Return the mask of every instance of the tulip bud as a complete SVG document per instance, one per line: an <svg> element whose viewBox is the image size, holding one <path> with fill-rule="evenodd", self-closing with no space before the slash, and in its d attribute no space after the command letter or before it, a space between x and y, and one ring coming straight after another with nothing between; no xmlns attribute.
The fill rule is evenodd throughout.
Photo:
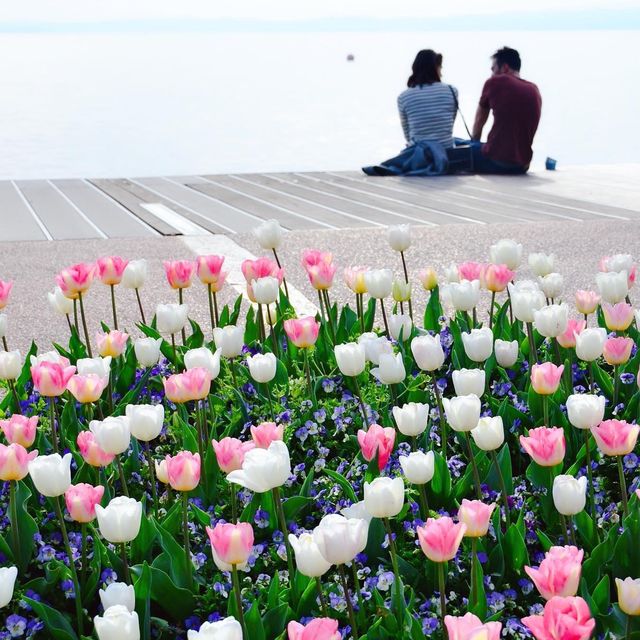
<svg viewBox="0 0 640 640"><path fill-rule="evenodd" d="M129 337L127 333L117 330L113 330L107 333L99 332L95 336L99 354L103 357L119 357L124 351Z"/></svg>
<svg viewBox="0 0 640 640"><path fill-rule="evenodd" d="M410 338L413 326L413 323L409 315L403 314L391 314L388 322L390 333L394 340L400 341L401 335L403 342Z"/></svg>
<svg viewBox="0 0 640 640"><path fill-rule="evenodd" d="M65 296L60 287L56 286L53 291L47 293L48 302L55 313L62 315L68 315L73 313L73 301Z"/></svg>
<svg viewBox="0 0 640 640"><path fill-rule="evenodd" d="M152 405L148 404L140 405L130 405L126 406L125 412L129 422L130 430L131 434L139 441L148 442L159 436L163 426L165 412L162 404Z"/></svg>
<svg viewBox="0 0 640 640"><path fill-rule="evenodd" d="M485 371L481 369L462 369L458 370L454 370L452 374L452 379L456 395L461 396L473 394L480 397L484 394L485 388Z"/></svg>
<svg viewBox="0 0 640 640"><path fill-rule="evenodd" d="M593 313L597 308L601 298L593 291L579 290L575 294L575 298L576 308L579 313L586 315Z"/></svg>
<svg viewBox="0 0 640 640"><path fill-rule="evenodd" d="M562 292L564 280L561 274L557 273L550 273L543 277L538 279L540 287L546 297L552 299L558 298Z"/></svg>
<svg viewBox="0 0 640 640"><path fill-rule="evenodd" d="M199 453L194 454L188 451L180 451L177 455L165 457L167 474L171 488L177 491L186 492L193 490L198 484L200 480L201 470L201 462Z"/></svg>
<svg viewBox="0 0 640 640"><path fill-rule="evenodd" d="M460 281L459 273L458 268L456 264L453 263L444 269L444 279L446 283L455 283Z"/></svg>
<svg viewBox="0 0 640 640"><path fill-rule="evenodd" d="M426 453L419 451L415 451L406 456L401 456L399 460L403 473L409 483L420 485L425 484L433 479L434 474L435 460L433 450Z"/></svg>
<svg viewBox="0 0 640 640"><path fill-rule="evenodd" d="M555 258L554 254L532 253L528 257L528 263L531 270L537 277L543 277L553 272L554 268Z"/></svg>
<svg viewBox="0 0 640 640"><path fill-rule="evenodd" d="M49 455L41 456L29 461L28 466L29 474L37 491L47 497L56 497L64 494L71 484L71 479L70 468L72 457L72 453L68 453L61 457L58 453Z"/></svg>
<svg viewBox="0 0 640 640"><path fill-rule="evenodd" d="M234 617L230 616L215 622L204 622L198 632L192 629L187 631L187 640L243 640L243 632L240 623Z"/></svg>
<svg viewBox="0 0 640 640"><path fill-rule="evenodd" d="M403 435L413 437L418 436L426 430L429 417L429 405L421 403L411 402L403 405L402 407L394 406L392 410L393 416L398 429Z"/></svg>
<svg viewBox="0 0 640 640"><path fill-rule="evenodd" d="M625 302L623 302L613 305L606 302L602 304L602 310L604 315L605 323L609 331L626 331L632 323L634 318L634 311L633 307Z"/></svg>
<svg viewBox="0 0 640 640"><path fill-rule="evenodd" d="M323 557L311 533L303 533L298 536L289 533L288 538L294 553L298 571L303 575L309 577L319 577L325 574L331 568L331 564Z"/></svg>
<svg viewBox="0 0 640 640"><path fill-rule="evenodd" d="M411 342L411 350L417 365L421 370L430 372L439 369L443 364L445 359L445 355L442 347L439 334L434 336L426 335L415 337Z"/></svg>
<svg viewBox="0 0 640 640"><path fill-rule="evenodd" d="M99 589L99 594L100 600L105 611L112 606L120 605L125 607L128 611L133 612L135 609L135 593L133 585L129 585L121 582L115 582L110 584L104 589Z"/></svg>
<svg viewBox="0 0 640 640"><path fill-rule="evenodd" d="M477 426L480 416L481 404L480 400L476 395L470 394L471 395L459 396L450 399L444 398L443 403L447 420L453 430L460 432L469 432Z"/></svg>
<svg viewBox="0 0 640 640"><path fill-rule="evenodd" d="M639 425L620 420L613 419L601 422L598 426L590 428L599 450L605 455L614 456L622 456L630 454L635 447L640 429Z"/></svg>
<svg viewBox="0 0 640 640"><path fill-rule="evenodd" d="M511 271L507 266L503 264L500 265L488 264L483 272L484 284L488 290L496 294L505 290L508 284L512 281L515 276L515 272Z"/></svg>
<svg viewBox="0 0 640 640"><path fill-rule="evenodd" d="M264 449L268 449L271 443L276 440L283 440L284 432L284 425L277 425L273 422L265 422L258 425L252 425L250 430L255 446Z"/></svg>
<svg viewBox="0 0 640 640"><path fill-rule="evenodd" d="M5 380L16 380L20 375L23 365L20 352L18 349L13 351L0 351L0 379Z"/></svg>
<svg viewBox="0 0 640 640"><path fill-rule="evenodd" d="M10 567L4 567L0 568L0 608L7 606L11 601L13 594L18 571L16 566L12 566Z"/></svg>
<svg viewBox="0 0 640 640"><path fill-rule="evenodd" d="M21 444L13 443L8 446L0 444L0 480L7 481L16 480L21 480L26 476L29 471L29 463L37 457L38 451L27 452Z"/></svg>
<svg viewBox="0 0 640 640"><path fill-rule="evenodd" d="M255 447L255 442L243 442L238 439L229 437L226 437L219 441L212 440L212 445L215 452L217 461L220 468L226 474L236 470L240 470L244 461L245 453ZM272 438L269 444L275 439L276 438Z"/></svg>
<svg viewBox="0 0 640 640"><path fill-rule="evenodd" d="M614 337L606 340L603 349L603 357L608 364L614 367L625 363L629 361L634 344L634 342L631 338L621 337Z"/></svg>
<svg viewBox="0 0 640 640"><path fill-rule="evenodd" d="M449 615L445 616L444 620L450 640L500 640L502 627L502 623L498 622L488 622L484 624L478 617L471 613L467 613L463 616L453 616Z"/></svg>
<svg viewBox="0 0 640 640"><path fill-rule="evenodd" d="M519 349L518 340L508 341L497 339L494 344L494 348L497 362L501 367L508 368L512 367L517 361Z"/></svg>
<svg viewBox="0 0 640 640"><path fill-rule="evenodd" d="M564 333L568 324L568 307L564 304L555 304L546 306L534 312L534 324L539 333L545 337L551 337L555 338Z"/></svg>
<svg viewBox="0 0 640 640"><path fill-rule="evenodd" d="M618 597L618 606L623 612L629 616L635 616L640 615L640 579L635 579L628 577L623 580L619 578L615 579Z"/></svg>
<svg viewBox="0 0 640 640"><path fill-rule="evenodd" d="M586 326L586 321L584 320L568 319L567 327L564 332L556 337L558 344L564 348L575 348L576 344L576 336L584 330Z"/></svg>
<svg viewBox="0 0 640 640"><path fill-rule="evenodd" d="M401 477L390 478L382 476L376 478L371 482L365 482L364 487L364 498L365 506L369 512L373 517L384 518L396 517L400 512L404 504L404 484Z"/></svg>
<svg viewBox="0 0 640 640"><path fill-rule="evenodd" d="M230 571L234 566L241 570L245 568L252 551L254 542L254 534L252 526L248 523L230 524L219 523L213 528L205 527L210 541L214 562L221 571Z"/></svg>
<svg viewBox="0 0 640 640"><path fill-rule="evenodd" d="M256 303L267 305L274 303L278 300L280 283L277 277L270 276L259 278L251 282L253 297Z"/></svg>
<svg viewBox="0 0 640 640"><path fill-rule="evenodd" d="M478 500L471 500L463 499L458 512L458 520L466 525L465 537L481 537L487 534L491 516L497 504L488 505Z"/></svg>
<svg viewBox="0 0 640 640"><path fill-rule="evenodd" d="M100 503L104 493L104 486L95 486L84 483L79 484L70 486L65 492L65 500L68 513L73 520L80 523L88 523L93 521L96 517L95 510L95 506Z"/></svg>
<svg viewBox="0 0 640 640"><path fill-rule="evenodd" d="M486 451L493 451L499 449L504 442L504 435L503 420L499 415L494 417L486 417L480 418L477 425L470 433L476 445L480 449Z"/></svg>
<svg viewBox="0 0 640 640"><path fill-rule="evenodd" d="M391 354L381 354L379 366L371 369L371 374L383 384L398 384L405 380L406 374L402 354L399 353L395 355Z"/></svg>
<svg viewBox="0 0 640 640"><path fill-rule="evenodd" d="M347 286L353 293L359 294L363 294L367 292L367 288L365 280L365 274L369 268L361 266L351 266L344 269L344 279Z"/></svg>
<svg viewBox="0 0 640 640"><path fill-rule="evenodd" d="M269 251L278 249L282 243L284 231L277 219L268 219L261 223L261 224L254 228L253 233L261 247L265 250Z"/></svg>
<svg viewBox="0 0 640 640"><path fill-rule="evenodd" d="M191 286L194 275L197 267L196 263L188 260L176 260L174 261L163 261L164 268L166 277L169 284L172 288L177 289L187 288Z"/></svg>
<svg viewBox="0 0 640 640"><path fill-rule="evenodd" d="M384 336L380 336L371 332L361 334L358 338L357 343L362 345L365 350L365 360L379 366L380 360L380 356L384 354L394 354L392 343Z"/></svg>
<svg viewBox="0 0 640 640"><path fill-rule="evenodd" d="M446 562L453 559L457 553L461 542L466 530L466 525L462 522L456 524L450 517L444 516L436 519L432 518L428 518L426 524L416 530L422 551L427 557L434 562Z"/></svg>
<svg viewBox="0 0 640 640"><path fill-rule="evenodd" d="M405 302L411 299L411 283L401 279L396 278L393 282L392 287L392 296L395 302Z"/></svg>
<svg viewBox="0 0 640 640"><path fill-rule="evenodd" d="M167 464L166 460L159 461L155 460L154 462L155 472L157 480L163 484L167 485L169 484L169 480L167 468Z"/></svg>
<svg viewBox="0 0 640 640"><path fill-rule="evenodd" d="M372 461L378 455L378 467L381 472L387 463L394 446L395 438L395 431L390 427L384 428L375 423L370 425L367 431L359 430L357 436L358 442L360 446L362 454L365 460Z"/></svg>
<svg viewBox="0 0 640 640"><path fill-rule="evenodd" d="M102 616L95 616L94 621L95 631L99 640L140 640L140 632L138 615L135 611L131 612L124 606L120 605L116 605L106 609Z"/></svg>
<svg viewBox="0 0 640 640"><path fill-rule="evenodd" d="M122 283L123 287L131 289L138 289L143 287L147 276L147 261L143 259L129 261L123 272Z"/></svg>
<svg viewBox="0 0 640 640"><path fill-rule="evenodd" d="M85 293L91 287L96 270L96 265L89 263L78 263L62 270L55 278L57 284L68 298L72 299L77 298L79 294Z"/></svg>
<svg viewBox="0 0 640 640"><path fill-rule="evenodd" d="M95 508L100 532L107 541L116 544L129 542L136 538L140 530L142 511L142 504L134 499L120 496L112 499L106 507L97 504Z"/></svg>
<svg viewBox="0 0 640 640"><path fill-rule="evenodd" d="M30 369L33 382L35 389L42 395L48 397L54 397L62 395L66 390L68 382L75 372L75 366L68 366L68 361L61 363L56 363L47 361L35 364L32 356L32 365ZM19 352L7 352L10 354Z"/></svg>
<svg viewBox="0 0 640 640"><path fill-rule="evenodd" d="M171 304L159 304L156 308L156 325L159 333L165 335L170 335L178 333L186 326L188 319L188 306L184 304L169 303Z"/></svg>
<svg viewBox="0 0 640 640"><path fill-rule="evenodd" d="M560 463L564 458L566 451L566 443L563 429L556 427L538 427L529 431L528 436L520 435L520 443L523 448L538 465L548 467L554 466Z"/></svg>
<svg viewBox="0 0 640 640"><path fill-rule="evenodd" d="M115 455L121 454L129 448L131 435L129 422L129 418L122 416L118 417L110 416L101 421L97 420L91 421L89 427L101 449L107 453Z"/></svg>
<svg viewBox="0 0 640 640"><path fill-rule="evenodd" d="M535 392L540 395L551 395L557 392L564 369L564 365L557 366L549 361L541 364L534 364L531 369L531 385Z"/></svg>
<svg viewBox="0 0 640 640"><path fill-rule="evenodd" d="M379 269L377 270L370 270L366 272L364 276L367 289L371 297L377 299L383 299L391 295L393 275L391 269Z"/></svg>
<svg viewBox="0 0 640 640"><path fill-rule="evenodd" d="M276 376L277 360L273 353L267 353L265 354L257 354L253 356L247 356L247 363L251 377L258 383L268 383Z"/></svg>
<svg viewBox="0 0 640 640"><path fill-rule="evenodd" d="M291 474L291 466L289 452L286 444L282 441L276 440L271 443L268 449L255 448L246 452L244 458L241 469L232 471L227 476L228 481L240 485L257 493L263 493L283 485L288 479Z"/></svg>
<svg viewBox="0 0 640 640"><path fill-rule="evenodd" d="M307 348L315 345L319 334L320 325L313 316L307 316L305 317L285 320L283 324L286 333L290 341L298 348Z"/></svg>
<svg viewBox="0 0 640 640"><path fill-rule="evenodd" d="M351 561L366 548L368 532L368 523L362 519L347 518L335 513L324 516L313 532L313 539L325 560L334 565L340 565Z"/></svg>
<svg viewBox="0 0 640 640"><path fill-rule="evenodd" d="M335 345L334 350L335 357L339 368L341 372L344 376L352 377L357 376L364 371L365 365L365 348L360 344L351 342L339 345Z"/></svg>
<svg viewBox="0 0 640 640"><path fill-rule="evenodd" d="M521 262L522 256L522 245L510 239L502 239L490 247L490 261L494 264L505 264L509 269L513 270L517 269Z"/></svg>
<svg viewBox="0 0 640 640"><path fill-rule="evenodd" d="M399 225L389 226L387 230L387 235L390 246L394 251L403 252L409 248L411 244L411 228L409 224L401 224Z"/></svg>
<svg viewBox="0 0 640 640"><path fill-rule="evenodd" d="M569 475L559 475L554 478L552 495L555 507L558 512L566 516L572 516L578 514L584 509L586 502L586 497L587 477L583 476L577 479Z"/></svg>
<svg viewBox="0 0 640 640"><path fill-rule="evenodd" d="M238 356L242 353L242 349L244 345L244 332L242 328L234 325L228 325L222 328L218 327L214 329L213 333L216 349L220 351L222 356L226 358L234 358Z"/></svg>
<svg viewBox="0 0 640 640"><path fill-rule="evenodd" d="M102 283L106 285L115 285L120 283L122 279L124 270L129 262L118 256L98 258L96 265L97 269L97 273Z"/></svg>
<svg viewBox="0 0 640 640"><path fill-rule="evenodd" d="M461 280L463 281L450 283L446 289L451 297L452 304L456 311L461 311L468 312L478 305L480 294L480 283L477 279L472 281L466 280Z"/></svg>
<svg viewBox="0 0 640 640"><path fill-rule="evenodd" d="M100 357L78 359L76 363L77 370L77 374L81 376L95 375L100 378L109 378L110 374L110 370L112 359L111 355L104 358Z"/></svg>
<svg viewBox="0 0 640 640"><path fill-rule="evenodd" d="M539 288L523 281L516 285L508 284L511 300L511 304L514 316L519 320L525 323L532 323L535 318L535 312L543 307L546 302L544 294Z"/></svg>
<svg viewBox="0 0 640 640"><path fill-rule="evenodd" d="M95 402L101 397L102 393L107 386L109 381L107 377L102 378L94 374L89 374L85 376L74 375L70 378L67 385L67 389L79 403L84 404Z"/></svg>
<svg viewBox="0 0 640 640"><path fill-rule="evenodd" d="M37 431L38 416L27 417L20 414L12 414L10 419L0 420L0 426L8 442L18 444L26 448L31 446L35 440Z"/></svg>
<svg viewBox="0 0 640 640"><path fill-rule="evenodd" d="M436 271L431 267L419 271L418 277L423 287L426 291L431 291L438 286L438 280Z"/></svg>
<svg viewBox="0 0 640 640"><path fill-rule="evenodd" d="M606 400L604 396L600 396L589 394L574 394L569 396L566 401L567 414L569 422L575 427L581 429L589 429L596 426L604 420L605 404Z"/></svg>
<svg viewBox="0 0 640 640"><path fill-rule="evenodd" d="M229 272L222 270L225 258L217 255L201 255L197 257L197 268L196 270L198 277L202 283L207 285L211 292L216 293L222 289Z"/></svg>
<svg viewBox="0 0 640 640"><path fill-rule="evenodd" d="M475 362L483 362L489 358L493 350L493 332L487 327L479 329L472 329L470 333L463 332L461 335L465 352L468 358Z"/></svg>
<svg viewBox="0 0 640 640"><path fill-rule="evenodd" d="M628 274L625 270L620 272L601 272L596 275L596 283L602 300L612 304L616 304L623 301L629 292Z"/></svg>
<svg viewBox="0 0 640 640"><path fill-rule="evenodd" d="M607 335L605 328L586 328L576 336L576 354L579 359L589 362L594 361L602 355Z"/></svg>

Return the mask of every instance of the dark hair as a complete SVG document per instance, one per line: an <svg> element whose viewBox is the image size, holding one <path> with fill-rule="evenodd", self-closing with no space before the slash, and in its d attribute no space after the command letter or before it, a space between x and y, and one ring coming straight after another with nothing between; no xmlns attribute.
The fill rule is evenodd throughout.
<svg viewBox="0 0 640 640"><path fill-rule="evenodd" d="M412 74L408 79L407 86L411 88L420 85L441 82L439 68L442 64L442 55L430 49L418 51L412 66Z"/></svg>
<svg viewBox="0 0 640 640"><path fill-rule="evenodd" d="M520 56L517 50L507 47L503 47L495 52L491 57L494 59L499 67L505 64L515 71L520 71L521 65L521 61Z"/></svg>

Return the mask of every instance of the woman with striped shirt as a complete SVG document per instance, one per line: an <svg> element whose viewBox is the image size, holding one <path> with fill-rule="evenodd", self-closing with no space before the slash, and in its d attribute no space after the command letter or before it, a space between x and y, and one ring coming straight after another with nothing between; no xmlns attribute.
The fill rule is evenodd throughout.
<svg viewBox="0 0 640 640"><path fill-rule="evenodd" d="M412 73L407 82L408 88L398 98L398 105L403 132L408 145L421 141L438 142L446 148L454 147L452 132L457 110L457 89L441 81L442 55L428 49L418 52L412 67Z"/></svg>

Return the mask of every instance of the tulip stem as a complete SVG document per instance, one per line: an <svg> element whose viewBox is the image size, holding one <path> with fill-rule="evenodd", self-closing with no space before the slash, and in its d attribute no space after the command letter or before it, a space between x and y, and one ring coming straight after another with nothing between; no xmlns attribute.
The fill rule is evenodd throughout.
<svg viewBox="0 0 640 640"><path fill-rule="evenodd" d="M143 308L139 291L138 287L134 288L137 300L142 322L142 324L147 325L144 312Z"/></svg>
<svg viewBox="0 0 640 640"><path fill-rule="evenodd" d="M123 564L123 576L125 584L131 584L131 582L127 552L126 543L120 543L121 559Z"/></svg>
<svg viewBox="0 0 640 640"><path fill-rule="evenodd" d="M59 453L58 440L56 421L55 402L55 397L50 395L49 400L49 414L52 437L52 445L54 453Z"/></svg>
<svg viewBox="0 0 640 640"><path fill-rule="evenodd" d="M318 407L317 406L317 401L315 395L315 390L312 381L309 363L308 348L302 348L303 355L306 379L308 388L308 392L309 396L313 403L314 408Z"/></svg>
<svg viewBox="0 0 640 640"><path fill-rule="evenodd" d="M356 390L356 394L358 399L364 422L363 421L364 426L368 426L367 416L364 403L362 398L361 391L358 381L357 376L353 376L354 383Z"/></svg>
<svg viewBox="0 0 640 640"><path fill-rule="evenodd" d="M235 524L237 523L237 489L235 483L230 483L231 487L231 496L232 518L232 523Z"/></svg>
<svg viewBox="0 0 640 640"><path fill-rule="evenodd" d="M543 425L547 427L551 427L549 420L549 412L548 395L542 395L543 413Z"/></svg>
<svg viewBox="0 0 640 640"><path fill-rule="evenodd" d="M269 305L267 305L267 314L268 322L270 329L270 333L272 338L273 346L274 353L277 358L279 358L279 351L277 337L275 333Z"/></svg>
<svg viewBox="0 0 640 640"><path fill-rule="evenodd" d="M385 328L385 331L387 338L390 338L390 333L387 318L385 309L384 304L384 299L381 298L380 301L381 311Z"/></svg>
<svg viewBox="0 0 640 640"><path fill-rule="evenodd" d="M263 346L266 341L266 334L264 326L264 318L262 310L262 304L257 304L257 322L259 331L259 335L260 341Z"/></svg>
<svg viewBox="0 0 640 640"><path fill-rule="evenodd" d="M270 417L272 421L275 421L273 406L273 402L272 399L270 386L268 382L265 383L267 397L269 406Z"/></svg>
<svg viewBox="0 0 640 640"><path fill-rule="evenodd" d="M317 291L318 295L321 318L323 324L326 324L326 320L325 316L324 305L322 294L322 291L318 289Z"/></svg>
<svg viewBox="0 0 640 640"><path fill-rule="evenodd" d="M78 296L82 321L87 351L89 358L93 358L92 353L90 341L88 331L84 309L83 298L81 291L80 293L79 291Z"/></svg>
<svg viewBox="0 0 640 640"><path fill-rule="evenodd" d="M178 288L179 305L183 305L183 288ZM186 332L184 326L183 326L181 330L182 344L184 345L186 342Z"/></svg>
<svg viewBox="0 0 640 640"><path fill-rule="evenodd" d="M594 366L594 362L592 360L588 365L589 370L590 388L590 393L593 394L595 393Z"/></svg>
<svg viewBox="0 0 640 640"><path fill-rule="evenodd" d="M289 574L289 584L293 590L294 585L294 575L293 554L288 537L288 532L285 515L279 489L279 487L273 487L272 492L281 529L283 534L287 557L287 562Z"/></svg>
<svg viewBox="0 0 640 640"><path fill-rule="evenodd" d="M282 282L285 290L285 294L287 297L288 300L289 298L289 293L287 283L285 278L283 274L283 277ZM272 250L277 264L279 269L282 269L282 267L278 256L275 248L272 249Z"/></svg>
<svg viewBox="0 0 640 640"><path fill-rule="evenodd" d="M596 508L594 490L593 474L591 462L590 443L590 437L591 435L589 429L583 429L584 435L586 462L588 481L589 486L588 488L589 498L591 509L591 516L594 522L594 526L597 533Z"/></svg>
<svg viewBox="0 0 640 640"><path fill-rule="evenodd" d="M527 322L526 324L530 350L529 357L529 363L531 368L537 361L537 352L534 335L533 323Z"/></svg>
<svg viewBox="0 0 640 640"><path fill-rule="evenodd" d="M613 369L614 381L613 401L612 406L612 410L614 413L618 402L620 379L618 369L618 365L614 365Z"/></svg>
<svg viewBox="0 0 640 640"><path fill-rule="evenodd" d="M510 292L508 285L506 289L507 291L508 305L509 311L510 323L512 326L514 321L513 316L513 311Z"/></svg>
<svg viewBox="0 0 640 640"><path fill-rule="evenodd" d="M229 364L232 376L233 384L234 388L239 389L238 387L236 374L234 357L229 359Z"/></svg>
<svg viewBox="0 0 640 640"><path fill-rule="evenodd" d="M569 534L571 541L572 545L577 547L577 542L575 534L574 523L573 517L569 516L568 520L569 528Z"/></svg>
<svg viewBox="0 0 640 640"><path fill-rule="evenodd" d="M504 504L506 523L506 530L508 531L511 523L510 520L510 510L509 506L508 495L504 478L495 450L492 450L490 453L496 469L499 481L502 496Z"/></svg>
<svg viewBox="0 0 640 640"><path fill-rule="evenodd" d="M427 498L426 493L425 484L420 484L418 485L420 501L423 513L425 523L429 516L429 507Z"/></svg>
<svg viewBox="0 0 640 640"><path fill-rule="evenodd" d="M78 315L77 298L74 298L73 300L74 318L74 322L76 333L79 333L79 324Z"/></svg>
<svg viewBox="0 0 640 640"><path fill-rule="evenodd" d="M81 535L82 539L81 546L81 576L80 583L83 590L86 582L87 566L87 527L86 523L81 523Z"/></svg>
<svg viewBox="0 0 640 640"><path fill-rule="evenodd" d="M207 283L208 294L209 312L210 316L210 320L212 331L216 327L215 318L214 320L213 301L212 288L211 283Z"/></svg>
<svg viewBox="0 0 640 640"><path fill-rule="evenodd" d="M446 637L446 629L445 625L444 620L446 616L446 597L445 586L444 563L439 561L438 566L438 574L440 597L441 621L443 632L443 637Z"/></svg>
<svg viewBox="0 0 640 640"><path fill-rule="evenodd" d="M628 514L628 503L627 492L626 479L625 479L622 456L618 454L617 458L617 462L620 484L622 499L623 513L623 517L627 518Z"/></svg>
<svg viewBox="0 0 640 640"><path fill-rule="evenodd" d="M631 640L631 616L627 614L625 629L625 636L626 640Z"/></svg>
<svg viewBox="0 0 640 640"><path fill-rule="evenodd" d="M400 253L402 262L405 279L406 284L409 284L408 270L407 269L404 253L402 250ZM410 296L408 300L409 311L409 315L413 323L413 314L411 298Z"/></svg>
<svg viewBox="0 0 640 640"><path fill-rule="evenodd" d="M21 574L25 568L20 557L20 541L16 494L17 482L16 480L10 480L10 520L11 528L12 550L14 558L14 561L19 568Z"/></svg>
<svg viewBox="0 0 640 640"><path fill-rule="evenodd" d="M489 328L492 329L493 325L493 320L495 301L495 291L492 291L491 299L491 303L489 313Z"/></svg>
<svg viewBox="0 0 640 640"><path fill-rule="evenodd" d="M479 473L476 462L473 452L471 444L471 439L470 435L468 431L465 431L465 436L468 450L468 454L471 462L474 479L474 483L478 500L482 500L482 494L480 478Z"/></svg>
<svg viewBox="0 0 640 640"><path fill-rule="evenodd" d="M386 518L382 518L387 534L388 539L393 571L395 577L392 592L395 592L395 611L399 628L402 633L403 628L404 606L404 595L400 590L401 583L397 557L397 552L389 519L385 517Z"/></svg>
<svg viewBox="0 0 640 640"><path fill-rule="evenodd" d="M336 336L334 327L333 322L332 311L328 292L326 289L321 291L324 297L327 316L329 326L333 344L337 343L336 342Z"/></svg>
<svg viewBox="0 0 640 640"><path fill-rule="evenodd" d="M15 404L16 410L15 408L15 413L20 414L22 413L20 403L19 396L18 396L14 380L7 380L11 391L14 398Z"/></svg>
<svg viewBox="0 0 640 640"><path fill-rule="evenodd" d="M244 616L242 601L237 565L232 565L232 579L238 617L242 630L242 636L244 640L249 640L246 627Z"/></svg>
<svg viewBox="0 0 640 640"><path fill-rule="evenodd" d="M563 537L564 537L567 544L571 543L570 542L570 538L571 538L568 527L567 520L563 514L559 514L560 516L561 526L563 530Z"/></svg>
<svg viewBox="0 0 640 640"><path fill-rule="evenodd" d="M65 314L65 315L68 325L70 333L70 336L73 336L73 326L71 322L70 316L69 314Z"/></svg>
<svg viewBox="0 0 640 640"><path fill-rule="evenodd" d="M357 292L356 297L358 315L360 323L361 333L365 333L364 315L364 311L363 294L358 294Z"/></svg>
<svg viewBox="0 0 640 640"><path fill-rule="evenodd" d="M208 438L206 434L206 418L205 413L200 401L196 401L196 419L198 443L198 451L200 456L201 474L204 486L205 504L208 504L209 487L205 464L205 453L204 444Z"/></svg>
<svg viewBox="0 0 640 640"><path fill-rule="evenodd" d="M431 376L431 381L433 386L439 413L439 424L441 431L441 440L442 454L446 463L447 455L447 427L446 418L443 407L442 400L434 371Z"/></svg>
<svg viewBox="0 0 640 640"><path fill-rule="evenodd" d="M120 454L119 453L116 457L117 466L120 480L121 484L121 489L123 493L126 497L129 497L128 489L126 481L123 467Z"/></svg>
<svg viewBox="0 0 640 640"><path fill-rule="evenodd" d="M117 318L116 306L115 295L115 286L114 284L110 284L110 288L112 308L114 327L115 331L116 330L118 329Z"/></svg>
<svg viewBox="0 0 640 640"><path fill-rule="evenodd" d="M71 575L74 587L74 597L78 632L81 637L83 634L83 621L82 598L75 563L73 557L62 510L59 496L55 496L52 500L60 525L66 553L68 558Z"/></svg>
<svg viewBox="0 0 640 640"><path fill-rule="evenodd" d="M477 599L477 592L476 583L477 579L476 574L477 541L477 537L471 537L471 553L470 592L469 601L472 606L476 603Z"/></svg>
<svg viewBox="0 0 640 640"><path fill-rule="evenodd" d="M216 325L216 327L219 326L219 315L217 299L217 295L215 291L213 293L214 314Z"/></svg>
<svg viewBox="0 0 640 640"><path fill-rule="evenodd" d="M319 576L315 578L316 587L321 607L322 612L324 617L329 617L326 599L322 587L321 579Z"/></svg>
<svg viewBox="0 0 640 640"><path fill-rule="evenodd" d="M173 332L171 335L172 350L173 352L174 366L178 367L177 366L177 353L175 339L175 335Z"/></svg>
<svg viewBox="0 0 640 640"><path fill-rule="evenodd" d="M188 494L187 490L182 492L183 510L183 539L185 554L185 566L187 574L187 580L189 589L193 589L193 578L192 574L193 568L193 564L191 558L190 545L189 526L188 511L189 509Z"/></svg>
<svg viewBox="0 0 640 640"><path fill-rule="evenodd" d="M156 521L158 518L158 501L156 481L155 474L155 464L152 455L150 444L150 442L147 442L145 447L149 471L150 482L152 491L153 506L153 510Z"/></svg>
<svg viewBox="0 0 640 640"><path fill-rule="evenodd" d="M360 583L357 570L355 558L351 563L352 573L353 580L358 602L359 610L364 612L364 603L361 590Z"/></svg>
<svg viewBox="0 0 640 640"><path fill-rule="evenodd" d="M345 600L347 605L348 612L351 628L352 637L354 640L358 640L359 636L355 615L348 589L348 586L344 569L344 567L341 563L338 567L338 571L344 593Z"/></svg>

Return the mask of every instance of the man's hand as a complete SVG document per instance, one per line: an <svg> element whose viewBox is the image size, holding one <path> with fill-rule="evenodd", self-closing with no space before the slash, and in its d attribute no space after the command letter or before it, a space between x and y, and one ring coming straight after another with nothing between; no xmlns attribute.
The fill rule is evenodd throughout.
<svg viewBox="0 0 640 640"><path fill-rule="evenodd" d="M490 111L488 108L485 108L480 105L478 105L476 113L475 118L474 124L472 132L472 139L479 141L481 140L482 132L484 126L488 118Z"/></svg>

